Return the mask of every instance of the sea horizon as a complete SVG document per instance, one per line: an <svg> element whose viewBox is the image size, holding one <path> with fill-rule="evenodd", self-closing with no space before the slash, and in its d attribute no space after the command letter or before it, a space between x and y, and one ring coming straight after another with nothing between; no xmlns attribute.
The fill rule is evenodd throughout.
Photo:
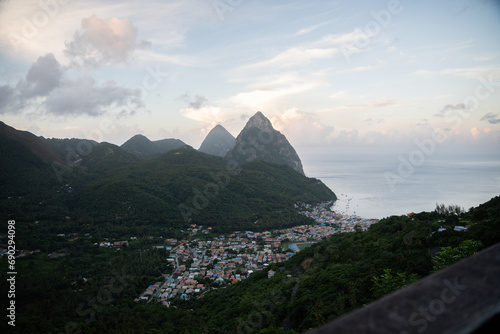
<svg viewBox="0 0 500 334"><path fill-rule="evenodd" d="M448 205L458 205L468 210L481 204L500 194L500 158L484 156L473 160L460 157L431 157L419 165L413 165L403 155L385 154L369 155L360 155L344 153L303 153L302 158L305 174L309 177L318 178L337 195L338 199L333 206L333 210L348 215L355 215L368 219L373 218L380 219L394 215L404 215L409 213L428 212L435 210L436 203Z"/></svg>

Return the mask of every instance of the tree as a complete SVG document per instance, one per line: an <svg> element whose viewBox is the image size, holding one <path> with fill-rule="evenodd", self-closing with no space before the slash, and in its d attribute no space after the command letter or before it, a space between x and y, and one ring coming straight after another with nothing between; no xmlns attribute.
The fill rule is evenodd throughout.
<svg viewBox="0 0 500 334"><path fill-rule="evenodd" d="M433 271L438 271L460 260L468 257L476 253L485 246L479 241L471 240L465 240L457 247L443 247L439 253L432 259L433 267Z"/></svg>
<svg viewBox="0 0 500 334"><path fill-rule="evenodd" d="M409 274L405 272L400 272L393 274L392 269L385 269L383 274L372 278L373 285L372 289L374 298L379 298L388 294L392 292L400 289L415 282L419 279L418 275L414 274Z"/></svg>

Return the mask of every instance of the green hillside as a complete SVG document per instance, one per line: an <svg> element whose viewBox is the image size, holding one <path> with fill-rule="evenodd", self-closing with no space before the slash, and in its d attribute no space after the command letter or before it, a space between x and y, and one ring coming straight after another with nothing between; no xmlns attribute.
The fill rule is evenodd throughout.
<svg viewBox="0 0 500 334"><path fill-rule="evenodd" d="M435 213L423 213L412 216L394 216L382 220L365 232L345 233L336 235L302 251L283 264L272 264L269 268L277 272L274 277L268 279L267 270L256 273L249 279L235 285L209 293L203 298L175 304L186 310L192 310L192 317L198 320L198 326L193 326L193 332L228 333L281 333L280 327L301 332L317 327L432 273L436 266L450 254L447 266L484 248L500 242L500 196L462 215L460 221L466 222L470 229L465 232L454 231L452 224L445 232L436 232L446 217ZM443 254L431 259L431 249L441 247Z"/></svg>
<svg viewBox="0 0 500 334"><path fill-rule="evenodd" d="M132 154L140 159L149 159L157 156L168 151L179 148L186 145L185 143L178 139L166 139L155 141L151 141L146 137L142 135L135 135L126 142L120 146L124 150Z"/></svg>
<svg viewBox="0 0 500 334"><path fill-rule="evenodd" d="M81 175L75 181L73 193L64 197L63 202L77 219L84 222L138 225L150 224L180 227L187 223L194 223L212 226L219 231L228 231L242 229L260 230L294 225L311 222L308 218L298 214L293 206L296 202L316 203L334 200L336 195L318 180L304 177L289 167L262 162L255 162L242 166L236 165L221 158L198 152L192 148L184 147L165 154L157 158L127 165L123 163L121 167L91 182L84 182ZM95 168L104 169L103 164L93 165L83 162L87 169L85 173L92 174Z"/></svg>
<svg viewBox="0 0 500 334"><path fill-rule="evenodd" d="M76 139L45 139L27 132L19 131L2 123L0 137L0 152L9 159L2 159L0 182L3 195L0 199L0 216L4 219L13 216L26 221L43 221L52 226L63 227L81 230L108 232L116 229L139 228L144 232L144 227L157 230L185 227L187 223L211 225L215 231L224 232L241 229L261 230L310 223L310 219L298 214L293 205L299 201L313 204L337 199L335 194L318 180L304 177L287 166L255 161L242 167L233 161L199 152L187 145L164 153L160 151L184 144L178 140L170 139L153 142L141 135L135 136L121 147L112 144Z"/></svg>
<svg viewBox="0 0 500 334"><path fill-rule="evenodd" d="M76 163L82 157L91 154L93 149L98 143L92 140L81 139L75 138L68 139L66 138L62 139L58 138L47 138L39 137L47 143L62 161L69 165Z"/></svg>
<svg viewBox="0 0 500 334"><path fill-rule="evenodd" d="M0 135L0 155L3 157L0 160L0 187L2 194L2 198L22 196L29 196L34 192L38 192L44 194L48 192L53 192L54 188L57 184L57 178L50 164L44 161L34 154L27 146L20 142Z"/></svg>

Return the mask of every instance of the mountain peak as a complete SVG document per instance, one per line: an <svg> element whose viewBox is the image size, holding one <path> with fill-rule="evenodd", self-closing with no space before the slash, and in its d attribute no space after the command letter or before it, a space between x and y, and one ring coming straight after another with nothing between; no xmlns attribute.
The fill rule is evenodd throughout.
<svg viewBox="0 0 500 334"><path fill-rule="evenodd" d="M235 144L227 154L225 158L235 160L241 164L258 160L279 164L288 165L298 172L304 175L302 164L295 150L290 144L284 135L274 129L269 119L264 114L259 111L253 116L249 120L237 138Z"/></svg>
<svg viewBox="0 0 500 334"><path fill-rule="evenodd" d="M222 125L218 124L210 131L204 140L199 149L199 151L205 153L217 156L224 157L234 144L235 139Z"/></svg>
<svg viewBox="0 0 500 334"><path fill-rule="evenodd" d="M165 153L171 150L185 145L185 143L180 140L176 139L165 139L156 141L152 141L145 136L140 134L137 134L121 145L121 148L126 151L141 159L148 159L160 154Z"/></svg>
<svg viewBox="0 0 500 334"><path fill-rule="evenodd" d="M271 122L270 121L262 112L258 111L255 115L250 118L245 127L245 128L250 127L254 127L259 129L263 131L266 131L270 129L274 130L274 129Z"/></svg>

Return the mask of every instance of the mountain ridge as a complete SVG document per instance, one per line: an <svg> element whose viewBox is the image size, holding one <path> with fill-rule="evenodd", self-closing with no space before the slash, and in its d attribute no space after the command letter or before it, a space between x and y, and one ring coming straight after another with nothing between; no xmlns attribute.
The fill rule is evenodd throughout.
<svg viewBox="0 0 500 334"><path fill-rule="evenodd" d="M138 134L132 137L119 147L126 151L141 159L149 159L153 157L177 148L187 145L182 141L178 139L174 139L170 138L156 141L152 141L144 135Z"/></svg>
<svg viewBox="0 0 500 334"><path fill-rule="evenodd" d="M228 163L225 159L200 152L192 148L185 146L147 160L141 160L126 167L114 170L91 182L82 183L67 201L67 206L75 209L73 215L96 221L109 222L117 220L131 225L142 219L154 224L164 224L168 222L168 226L181 226L187 222L213 226L218 231L238 229L278 227L307 222L294 208L294 204L298 202L317 203L336 200L336 195L319 180L305 177L287 166L260 161L256 161L228 170ZM252 224L257 220L261 222L257 225ZM280 217L276 217L276 212L280 212Z"/></svg>
<svg viewBox="0 0 500 334"><path fill-rule="evenodd" d="M32 152L21 142L0 135L0 150L11 160L2 160L0 182L6 197L30 195L28 201L33 208L27 211L32 219L36 219L40 203L51 203L43 207L44 215L58 219L65 217L73 217L81 223L99 224L100 228L117 223L130 227L140 225L181 227L188 222L211 225L218 231L276 228L298 224L311 223L310 218L300 215L294 206L298 201L313 204L336 200L335 193L318 180L298 173L289 166L258 160L246 162L242 165L224 158L200 152L187 145L156 155L138 157L118 146L106 142L95 144L91 141L85 145L78 139L56 139L46 140L28 133L29 137L47 147L48 151L53 152L48 143L56 147L61 157L70 163L59 166L46 162ZM143 136L137 135L138 142L153 143ZM19 217L24 213L16 212Z"/></svg>
<svg viewBox="0 0 500 334"><path fill-rule="evenodd" d="M26 146L33 154L41 159L46 162L57 162L61 164L65 164L64 163L48 144L41 138L28 131L24 131L18 130L12 127L1 121L0 122L0 135L3 135L5 138L19 142Z"/></svg>

